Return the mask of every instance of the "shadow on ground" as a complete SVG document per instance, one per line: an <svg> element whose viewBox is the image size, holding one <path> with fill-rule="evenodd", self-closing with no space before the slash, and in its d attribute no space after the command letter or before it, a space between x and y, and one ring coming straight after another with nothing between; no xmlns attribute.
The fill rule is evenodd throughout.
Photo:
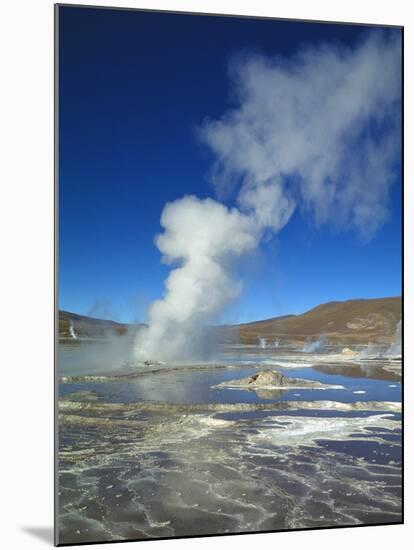
<svg viewBox="0 0 414 550"><path fill-rule="evenodd" d="M38 539L51 545L53 545L53 527L39 527L22 527L22 531Z"/></svg>

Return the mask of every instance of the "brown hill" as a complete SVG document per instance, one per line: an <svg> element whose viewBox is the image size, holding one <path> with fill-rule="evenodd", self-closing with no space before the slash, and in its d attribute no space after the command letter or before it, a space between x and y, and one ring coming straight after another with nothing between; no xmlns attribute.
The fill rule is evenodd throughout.
<svg viewBox="0 0 414 550"><path fill-rule="evenodd" d="M283 342L301 344L308 340L316 340L320 335L325 335L331 343L352 344L365 344L369 343L390 344L393 340L397 324L402 315L402 306L401 297L391 297L389 298L348 300L343 302L331 302L320 305L300 315L289 315L243 324L214 328L222 333L219 338L226 342L239 342L245 344L257 344L259 337L266 338L271 341L278 339ZM104 338L113 334L124 335L131 329L135 329L143 325L129 325L107 320L97 319L64 311L59 311L59 338L63 340L73 339L72 329L77 338Z"/></svg>
<svg viewBox="0 0 414 550"><path fill-rule="evenodd" d="M295 315L270 319L231 327L232 331L238 331L241 344L256 344L259 336L273 340L278 339L289 342L301 343L311 339L316 339L323 334L333 343L361 344L370 342L387 344L392 342L395 332L397 322L401 319L402 311L401 297L392 297L376 299L359 299L340 302L331 302L320 305L300 315Z"/></svg>

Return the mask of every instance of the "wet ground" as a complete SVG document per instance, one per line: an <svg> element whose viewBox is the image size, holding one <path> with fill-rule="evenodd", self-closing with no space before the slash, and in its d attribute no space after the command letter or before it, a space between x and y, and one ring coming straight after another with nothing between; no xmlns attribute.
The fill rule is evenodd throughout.
<svg viewBox="0 0 414 550"><path fill-rule="evenodd" d="M117 368L101 343L102 357L88 369L88 343L81 346L62 346L60 351L59 418L60 437L59 474L59 543L88 542L318 527L401 522L401 399L400 364L397 360L372 358L365 360L342 358L333 350L323 354L307 354L288 349L235 348L224 350L220 357L208 364L178 365L136 365L129 363ZM245 377L264 369L276 370L288 378L316 381L331 387L320 389L252 389L220 387L220 383ZM105 365L105 354L111 360Z"/></svg>

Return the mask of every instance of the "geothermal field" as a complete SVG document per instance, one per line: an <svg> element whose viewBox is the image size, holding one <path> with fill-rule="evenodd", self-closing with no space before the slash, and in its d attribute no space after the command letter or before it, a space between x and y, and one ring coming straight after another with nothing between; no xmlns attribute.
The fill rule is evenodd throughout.
<svg viewBox="0 0 414 550"><path fill-rule="evenodd" d="M71 544L396 523L402 523L402 363L401 340L402 298L402 43L402 27L317 22L144 10L120 10L60 5L56 7L56 135L57 224L56 299L59 311L56 368L56 544Z"/></svg>
<svg viewBox="0 0 414 550"><path fill-rule="evenodd" d="M214 357L204 361L158 361L130 359L136 339L127 333L109 338L81 338L70 325L59 345L58 387L59 429L59 541L72 543L198 535L401 522L401 346L398 324L394 340L380 345L331 343L328 337L315 338L299 344L257 335L255 343L219 343Z"/></svg>

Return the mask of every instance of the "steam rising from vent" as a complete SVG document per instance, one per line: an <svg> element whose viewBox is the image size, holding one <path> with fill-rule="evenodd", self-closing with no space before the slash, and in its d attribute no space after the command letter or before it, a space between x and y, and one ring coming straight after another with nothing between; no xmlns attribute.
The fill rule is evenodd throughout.
<svg viewBox="0 0 414 550"><path fill-rule="evenodd" d="M361 350L357 356L357 359L361 360L368 359L374 359L374 358L378 359L382 357L383 353L378 345L371 343L369 343L365 348Z"/></svg>
<svg viewBox="0 0 414 550"><path fill-rule="evenodd" d="M402 332L401 320L397 323L396 328L396 330L393 343L391 344L386 353L386 355L391 356L401 356L402 352L402 336L401 332Z"/></svg>
<svg viewBox="0 0 414 550"><path fill-rule="evenodd" d="M149 310L149 326L138 333L136 349L138 358L163 360L168 359L182 360L192 357L206 357L211 349L212 332L205 329L215 319L225 305L239 294L241 286L230 277L229 270L232 260L254 249L257 245L260 238L260 229L254 222L254 218L243 214L238 209L229 209L212 199L200 200L192 196L187 196L181 199L166 205L161 216L161 224L165 231L156 238L156 243L163 256L163 262L170 264L178 262L182 265L172 270L165 283L166 291L164 298L153 303Z"/></svg>
<svg viewBox="0 0 414 550"><path fill-rule="evenodd" d="M376 33L354 50L326 45L302 49L293 59L269 58L258 55L241 55L229 66L238 103L218 120L205 122L200 129L200 138L215 154L211 177L219 197L233 195L239 208L230 208L212 199L201 200L193 196L186 196L164 206L161 218L163 233L155 239L164 262L174 266L165 283L165 296L151 305L148 316L149 325L138 334L135 347L136 356L141 359L174 360L201 358L211 352L213 332L205 328L218 319L223 307L238 296L242 287L231 275L234 260L254 250L265 234L275 234L287 224L297 206L311 215L317 224L331 223L356 230L363 239L370 239L387 219L389 190L394 178L393 169L399 157L399 118L401 50L399 42L391 30L386 34Z"/></svg>
<svg viewBox="0 0 414 550"><path fill-rule="evenodd" d="M69 330L70 335L73 339L77 339L77 336L74 329L73 323L70 323Z"/></svg>
<svg viewBox="0 0 414 550"><path fill-rule="evenodd" d="M259 347L262 349L266 349L267 345L267 339L263 337L258 337L259 343Z"/></svg>
<svg viewBox="0 0 414 550"><path fill-rule="evenodd" d="M323 350L328 344L328 340L325 335L321 335L316 341L310 341L305 343L302 349L302 351L308 353L312 353Z"/></svg>

